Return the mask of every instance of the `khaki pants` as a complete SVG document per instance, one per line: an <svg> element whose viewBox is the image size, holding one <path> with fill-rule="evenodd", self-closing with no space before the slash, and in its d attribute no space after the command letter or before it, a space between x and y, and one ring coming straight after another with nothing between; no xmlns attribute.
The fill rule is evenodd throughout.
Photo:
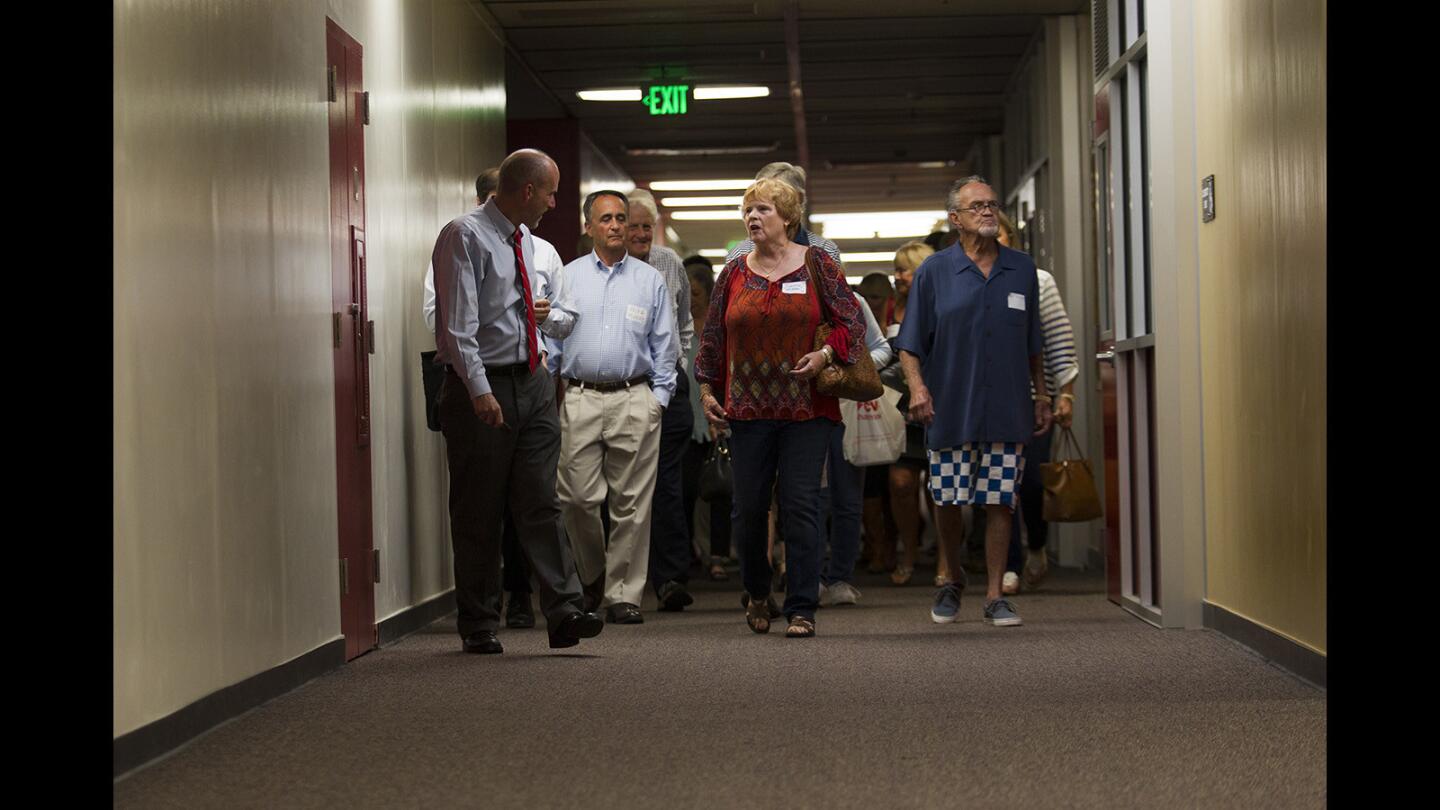
<svg viewBox="0 0 1440 810"><path fill-rule="evenodd" d="M567 388L560 413L561 445L556 488L581 584L604 577L603 607L619 603L641 604L648 568L652 497L655 484L663 409L649 387L643 384L612 392ZM599 509L609 496L610 537L607 550Z"/></svg>

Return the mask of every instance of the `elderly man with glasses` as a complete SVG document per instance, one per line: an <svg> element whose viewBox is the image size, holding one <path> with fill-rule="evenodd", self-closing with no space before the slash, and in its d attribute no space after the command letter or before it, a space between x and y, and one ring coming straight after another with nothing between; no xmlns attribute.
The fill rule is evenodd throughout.
<svg viewBox="0 0 1440 810"><path fill-rule="evenodd" d="M1002 594L1002 580L1019 482L1024 472L1023 446L1031 437L1048 431L1052 418L1050 396L1030 393L1048 391L1044 374L1038 276L1031 256L999 244L998 199L984 178L973 176L954 182L947 197L948 217L961 236L956 244L929 257L917 269L896 345L911 394L910 418L926 426L931 497L938 506L940 538L946 548L952 581L938 589L931 615L936 623L956 622L964 582L962 505L975 505L986 510L987 591L983 619L993 626L1019 626L1022 622L1013 605Z"/></svg>

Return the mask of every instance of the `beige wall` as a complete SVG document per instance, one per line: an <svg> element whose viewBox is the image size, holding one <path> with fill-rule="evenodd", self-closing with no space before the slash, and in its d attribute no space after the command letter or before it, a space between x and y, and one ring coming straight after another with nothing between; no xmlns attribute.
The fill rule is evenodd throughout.
<svg viewBox="0 0 1440 810"><path fill-rule="evenodd" d="M416 355L433 344L419 318L420 284L439 225L469 206L475 173L504 156L504 52L462 0L232 3L195 2L120 2L114 8L113 594L113 732L118 737L231 684L339 638L333 383L330 337L325 19L328 14L361 43L374 123L366 128L370 312L377 324L377 352L372 364L374 539L383 559L376 614L381 619L450 587L444 509L444 463L440 436L425 431Z"/></svg>
<svg viewBox="0 0 1440 810"><path fill-rule="evenodd" d="M1205 488L1207 600L1324 653L1326 649L1326 198L1326 4L1321 0L1216 0L1195 4L1196 50L1197 178L1216 175L1217 219L1199 226Z"/></svg>

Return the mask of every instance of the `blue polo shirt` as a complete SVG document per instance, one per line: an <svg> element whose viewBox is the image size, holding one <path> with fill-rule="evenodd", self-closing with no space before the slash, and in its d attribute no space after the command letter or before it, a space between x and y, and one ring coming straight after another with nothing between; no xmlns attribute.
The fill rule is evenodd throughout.
<svg viewBox="0 0 1440 810"><path fill-rule="evenodd" d="M933 450L955 447L967 442L1028 442L1034 428L1034 407L1030 392L1029 357L1043 354L1037 271L1030 255L1001 246L988 280L958 243L927 258L916 271L896 346L919 357L923 378L934 402L934 419L926 434L926 446Z"/></svg>

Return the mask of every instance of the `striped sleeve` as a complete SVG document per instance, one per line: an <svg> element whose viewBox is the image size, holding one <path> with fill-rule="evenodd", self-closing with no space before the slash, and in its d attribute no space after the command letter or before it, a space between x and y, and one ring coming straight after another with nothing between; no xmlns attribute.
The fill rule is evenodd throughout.
<svg viewBox="0 0 1440 810"><path fill-rule="evenodd" d="M1044 369L1051 395L1057 395L1062 386L1074 380L1078 375L1078 363L1072 327L1062 301L1053 275L1042 269L1037 269L1040 283L1040 311L1044 356Z"/></svg>

